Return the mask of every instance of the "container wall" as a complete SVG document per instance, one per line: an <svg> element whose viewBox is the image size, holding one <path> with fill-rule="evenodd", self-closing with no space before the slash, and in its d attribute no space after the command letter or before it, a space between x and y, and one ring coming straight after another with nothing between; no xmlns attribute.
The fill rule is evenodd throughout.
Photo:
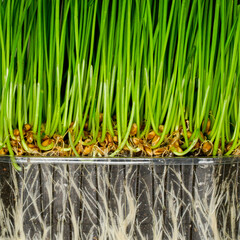
<svg viewBox="0 0 240 240"><path fill-rule="evenodd" d="M8 164L0 163L1 176L0 181L1 196L0 203L0 239L113 239L210 239L240 239L240 206L238 200L240 196L240 176L238 164L214 165L113 165L49 164L27 164L22 172L17 172Z"/></svg>

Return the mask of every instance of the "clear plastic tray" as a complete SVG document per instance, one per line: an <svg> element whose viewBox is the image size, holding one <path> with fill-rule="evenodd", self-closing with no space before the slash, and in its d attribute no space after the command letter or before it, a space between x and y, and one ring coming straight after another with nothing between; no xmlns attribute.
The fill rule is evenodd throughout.
<svg viewBox="0 0 240 240"><path fill-rule="evenodd" d="M214 239L224 239L233 240L240 239L240 157L235 156L225 157L212 157L144 158L92 158L84 157L80 158L70 157L15 157L17 163L22 167L22 171L18 172L11 166L11 158L7 156L1 156L0 164L0 239L107 239L111 240L120 239L152 239L156 240L175 239L187 240Z"/></svg>

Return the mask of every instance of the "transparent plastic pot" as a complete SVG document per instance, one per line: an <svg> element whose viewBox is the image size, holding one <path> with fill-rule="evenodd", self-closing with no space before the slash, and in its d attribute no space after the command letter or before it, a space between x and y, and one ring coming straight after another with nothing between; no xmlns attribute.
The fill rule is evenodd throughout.
<svg viewBox="0 0 240 240"><path fill-rule="evenodd" d="M34 157L16 157L16 161L24 168L21 172L15 171L11 165L9 157L0 157L0 189L1 193L0 206L0 239L51 239L163 239L240 239L240 157L193 158L189 157L175 158L82 158Z"/></svg>

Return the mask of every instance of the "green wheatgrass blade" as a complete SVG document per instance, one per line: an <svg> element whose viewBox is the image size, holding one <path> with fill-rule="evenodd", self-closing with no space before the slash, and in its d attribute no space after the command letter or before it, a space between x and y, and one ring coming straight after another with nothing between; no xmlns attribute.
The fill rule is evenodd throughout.
<svg viewBox="0 0 240 240"><path fill-rule="evenodd" d="M82 18L80 18L80 24L78 21L78 13L79 9L78 5L78 1L75 1L75 5L72 1L71 9L74 13L72 18L71 18L73 22L72 24L74 27L74 40L76 52L76 57L74 67L75 65L74 72L74 77L76 80L78 84L78 91L79 103L78 105L79 109L77 112L77 120L75 124L78 125L80 121L80 126L83 116L83 112L82 93L82 83L83 81L81 77L80 70L80 60L81 62L80 55L80 46L79 46L82 33L85 30L82 30L83 26L83 22L86 17L85 14L83 16L83 4L80 5ZM80 26L80 30L79 32L79 28ZM79 36L80 34L80 38Z"/></svg>
<svg viewBox="0 0 240 240"><path fill-rule="evenodd" d="M225 84L226 86L225 79L226 79L225 77L227 74L225 64L225 47L224 49L225 42L226 22L225 17L226 19L225 12L226 11L225 4L225 0L221 1L221 29L220 42L221 60L221 104L223 107L223 101L225 89ZM225 133L226 129L225 126L222 130L221 139L221 147L223 153L225 146ZM227 114L224 116L223 123L223 124L225 123Z"/></svg>
<svg viewBox="0 0 240 240"><path fill-rule="evenodd" d="M117 155L122 149L125 145L129 137L129 136L133 122L135 107L135 103L133 103L131 115L129 121L127 130L125 135L122 141L119 145L117 149L109 156L112 157L113 157Z"/></svg>
<svg viewBox="0 0 240 240"><path fill-rule="evenodd" d="M70 145L76 157L80 157L80 156L76 150L76 149L73 143L72 136L70 132L71 131L68 132Z"/></svg>
<svg viewBox="0 0 240 240"><path fill-rule="evenodd" d="M140 21L140 9L139 2L140 1L136 0L135 4L135 20L134 18L135 25L136 27L134 28L135 32L134 31L135 39L135 46L133 46L135 55L135 60L134 58L135 64L135 84L134 88L135 93L134 93L136 105L136 108L134 120L136 123L138 127L137 130L137 135L139 138L140 132L140 127L139 127L141 123L140 112L140 108L139 104L140 98L140 75L141 61L142 57L141 56L142 52L141 50L139 55L140 39L141 38L140 33L141 28Z"/></svg>
<svg viewBox="0 0 240 240"><path fill-rule="evenodd" d="M171 10L169 14L169 18L167 23L167 9L168 5L167 1L164 1L159 4L158 16L159 31L158 35L156 38L156 42L158 39L158 43L156 43L156 52L157 50L156 59L156 76L155 74L156 80L156 88L154 92L153 99L153 105L156 109L155 116L156 125L158 126L160 123L160 116L162 113L163 104L162 99L163 93L164 71L165 67L164 66L164 59L166 59L166 49L168 41L171 40L171 36L169 39L170 31L171 28L173 31L170 33L172 34L174 33L174 22L172 26L171 24L172 24L174 9L174 4L175 2L172 3ZM172 52L171 51L171 46L168 52L167 51L169 57L171 57ZM163 19L160 18L163 16ZM154 30L157 31L158 29ZM161 5L164 4L164 6ZM168 70L165 71L168 72ZM158 87L158 92L157 90Z"/></svg>
<svg viewBox="0 0 240 240"><path fill-rule="evenodd" d="M227 110L226 109L230 99L231 94L230 91L231 91L235 73L236 68L238 60L238 55L237 57L238 51L238 45L240 37L240 22L238 19L238 23L236 37L234 41L233 55L231 65L231 67L228 80L227 87L225 85L226 90L225 94L224 101L222 109L219 108L219 112L221 112L221 116L219 122L215 122L214 124L217 124L218 127L216 129L216 138L214 144L213 156L217 154L218 146L221 134L223 132L222 125L224 121L224 115ZM214 139L214 137L212 137L211 141L215 140Z"/></svg>
<svg viewBox="0 0 240 240"><path fill-rule="evenodd" d="M103 81L101 81L99 86L98 88L97 95L98 93L97 101L95 101L96 107L94 109L93 115L96 118L91 120L96 122L92 125L96 126L96 129L92 130L94 131L94 133L93 137L91 141L86 143L83 143L83 145L90 145L96 142L96 141L98 137L98 141L101 142L101 137L98 136L98 135L100 128L100 108L102 100L103 86Z"/></svg>
<svg viewBox="0 0 240 240"><path fill-rule="evenodd" d="M50 135L51 127L53 116L52 110L53 110L53 101L54 95L53 88L54 80L56 79L53 79L54 67L55 49L56 47L54 43L55 43L55 32L54 13L54 7L52 6L53 7L49 10L50 14L49 20L50 22L49 27L49 37L48 41L45 46L44 50L45 52L45 56L48 57L48 61L44 61L46 62L48 89L48 94L47 92L48 99L46 119L46 135ZM48 34L46 32L48 29L46 29L48 25L44 25L44 31L45 29L44 35Z"/></svg>
<svg viewBox="0 0 240 240"><path fill-rule="evenodd" d="M200 120L200 113L202 105L202 83L204 78L203 76L203 72L204 66L202 54L202 41L203 43L202 36L203 31L202 28L203 9L204 7L202 1L198 0L198 25L197 42L197 46L199 61L199 68L198 73L199 71L198 81L196 82L198 82L197 86L198 86L197 96L196 111L196 122L195 127L196 129L200 128L201 123Z"/></svg>
<svg viewBox="0 0 240 240"><path fill-rule="evenodd" d="M187 154L187 153L191 151L196 144L198 140L198 138L195 138L190 145L185 151L182 152L178 152L173 146L171 149L174 154L178 156L183 156Z"/></svg>
<svg viewBox="0 0 240 240"><path fill-rule="evenodd" d="M118 24L118 33L119 43L117 52L118 60L117 78L116 87L116 114L117 122L118 140L118 144L120 145L122 141L122 133L123 135L122 128L122 123L123 125L122 119L123 115L122 114L123 105L121 108L122 86L123 88L122 83L124 80L122 75L123 69L123 62L122 64L123 59L122 55L123 47L123 39L124 21L126 5L126 0L123 0L120 5L122 6L120 8L119 6Z"/></svg>
<svg viewBox="0 0 240 240"><path fill-rule="evenodd" d="M23 125L22 106L22 99L23 91L22 93L23 87L23 78L24 70L23 68L24 64L23 60L24 58L22 50L22 32L20 32L20 35L17 46L17 50L18 70L18 77L17 96L17 112L18 126L20 134L21 139L21 143L25 151L26 151L29 153L33 152L32 151L25 142L23 134ZM21 4L20 11L19 22L20 20L20 26L22 26L23 21L24 17L23 17L26 12L26 8L24 8L23 4Z"/></svg>
<svg viewBox="0 0 240 240"><path fill-rule="evenodd" d="M237 146L238 141L239 143L239 138L240 122L240 104L237 105L239 105L238 110L238 116L236 124L233 135L232 142L233 142L232 145L225 155L229 155L234 151ZM240 54L239 55L240 57Z"/></svg>
<svg viewBox="0 0 240 240"><path fill-rule="evenodd" d="M177 86L179 94L180 112L181 119L181 123L183 128L184 137L186 145L188 146L188 142L187 131L185 121L185 114L184 110L185 106L183 106L183 93L184 95L182 83L184 82L183 79L184 77L183 72L183 68L185 64L186 59L186 54L182 51L184 48L184 43L188 41L188 39L184 39L186 28L186 16L185 11L189 12L188 11L189 3L188 5L186 1L183 1L182 6L181 16L180 20L179 39L179 51L178 74L177 79L178 77Z"/></svg>
<svg viewBox="0 0 240 240"><path fill-rule="evenodd" d="M162 84L163 80L162 78L164 65L164 52L162 52L162 58L160 64L160 66L157 78L159 78L159 79L161 86L161 91L164 95L162 100L160 99L162 103L162 109L160 117L160 124L163 124L163 122L166 116L167 111L169 104L171 94L173 87L174 82L172 77L172 73L171 64L169 61L168 71L167 82L168 83ZM169 59L173 59L170 58L174 57L174 54L176 46L175 38L177 22L177 6L176 8L174 4L172 4L170 16L168 25L167 32L165 39L163 51L166 49L168 41L168 31L170 35L170 29L172 29L170 37L170 45L168 53ZM173 16L174 18L173 25L171 25L171 20ZM157 99L157 92L154 93L154 98ZM157 84L158 86L158 81Z"/></svg>
<svg viewBox="0 0 240 240"><path fill-rule="evenodd" d="M212 35L211 48L207 50L207 55L209 55L209 50L210 52L210 56L209 61L210 59L209 65L207 79L208 77L208 85L211 87L209 88L213 87L214 69L214 65L216 53L217 45L218 30L219 20L219 5L217 2L215 9L213 24L213 29L211 35ZM208 98L208 96L204 97L208 99L204 121L204 123L202 129L203 133L205 131L207 124L208 114L210 110L210 105L212 98L213 95L210 93ZM209 22L209 29L211 29L211 26ZM211 8L210 12L212 10ZM210 40L209 41L210 43Z"/></svg>
<svg viewBox="0 0 240 240"><path fill-rule="evenodd" d="M41 94L43 87L43 50L42 27L42 0L39 0L38 3L38 18L37 22L38 34L38 73L37 77L38 81L38 89L37 100L35 116L35 121L33 127L33 132L36 133L37 133L37 128L40 129L41 127L42 122L39 122L39 119L41 119L41 111L42 99Z"/></svg>
<svg viewBox="0 0 240 240"><path fill-rule="evenodd" d="M85 124L88 116L89 110L89 109L93 111L95 102L92 102L91 100L95 101L96 90L96 86L95 86L97 78L93 73L92 68L90 68L90 73L89 71L90 78L90 82L92 82L91 87L91 89L89 95L89 99L87 103L86 108L82 122L82 124L78 133L76 137L75 135L75 140L74 145L76 145L78 143L82 136L84 127ZM89 117L89 121L91 121L93 119ZM92 109L90 109L91 105L92 103Z"/></svg>
<svg viewBox="0 0 240 240"><path fill-rule="evenodd" d="M5 59L6 55L5 50L4 35L2 23L3 14L2 7L3 4L0 4L0 40L1 46L0 50L1 54L1 63L0 68L1 72L0 81L0 92L1 96L0 109L2 110L3 106L4 94L3 88L4 84L4 79L6 75L6 66ZM1 111L0 112L0 148L4 147L3 146L4 136L4 116L3 111Z"/></svg>
<svg viewBox="0 0 240 240"><path fill-rule="evenodd" d="M158 148L161 144L162 143L169 128L168 126L170 126L172 119L172 117L176 117L174 115L175 111L174 110L174 106L176 102L176 97L174 100L174 93L173 93L170 98L169 107L165 123L163 131L160 139L157 143L157 144L152 147L154 150L154 148Z"/></svg>
<svg viewBox="0 0 240 240"><path fill-rule="evenodd" d="M109 85L107 77L107 62L106 58L107 54L107 40L108 30L107 26L108 20L108 16L106 16L106 23L104 27L103 25L101 30L100 28L100 31L103 31L102 51L101 64L100 70L101 72L101 76L103 76L99 78L103 80L103 111L102 109L103 115L102 130L101 137L99 141L102 142L104 141L106 134L107 128L107 124L108 106L107 102L109 99ZM108 11L108 1L103 1L103 7L104 11Z"/></svg>
<svg viewBox="0 0 240 240"><path fill-rule="evenodd" d="M58 0L56 1L55 12L55 30L56 58L56 88L55 90L56 104L53 117L54 121L53 121L51 129L50 136L52 136L58 128L59 133L60 132L62 131L61 118L61 113L60 109L61 103L61 87L62 83L63 71L64 49L66 37L66 27L68 14L70 6L70 1L65 1L62 7L62 9L64 9L63 13L61 20L61 26L60 23L60 1Z"/></svg>
<svg viewBox="0 0 240 240"><path fill-rule="evenodd" d="M43 92L41 89L40 96L40 100L39 113L40 111L39 116L38 130L37 137L37 143L38 147L42 150L47 151L53 148L54 144L53 140L48 146L42 146L41 139L41 133L42 119L42 115L43 99Z"/></svg>
<svg viewBox="0 0 240 240"><path fill-rule="evenodd" d="M61 82L60 77L61 77L60 74L60 13L59 15L60 9L60 1L58 0L56 0L54 9L55 11L55 36L56 56L56 64L55 69L56 73L56 86L54 90L54 97L56 100L56 102L54 108L54 112L50 135L51 136L56 132L58 125L60 121L60 90L61 92L60 87L61 87L60 82Z"/></svg>
<svg viewBox="0 0 240 240"><path fill-rule="evenodd" d="M64 106L64 110L62 124L63 129L62 130L62 134L60 135L64 135L64 134L67 130L68 126L67 121L67 117L69 109L69 105L70 93L70 80L71 76L70 69L68 71L67 79L66 90L64 105L65 104ZM70 62L69 60L69 64L70 65ZM69 66L69 69L71 67Z"/></svg>
<svg viewBox="0 0 240 240"><path fill-rule="evenodd" d="M104 9L101 9L102 15L102 23L101 21L99 32L100 30L99 36L98 43L96 51L96 55L95 66L93 75L92 80L93 80L91 85L89 97L88 102L86 106L85 115L84 117L86 118L86 113L87 115L89 110L89 126L92 122L93 115L93 111L95 107L97 90L98 88L98 78L101 77L101 56L102 44L105 31L104 33L104 31L105 25L107 21L107 11L104 11ZM108 6L109 2L108 0L106 1L105 2L105 6ZM80 138L80 134L75 142L76 143ZM85 125L85 122L83 122L81 128ZM90 57L92 57L91 54L92 54L90 51ZM97 123L98 125L100 124L98 123Z"/></svg>
<svg viewBox="0 0 240 240"><path fill-rule="evenodd" d="M148 78L144 78L146 79L146 91L147 103L149 110L149 116L151 121L151 125L153 129L157 134L158 132L157 126L156 126L153 114L154 105L152 101L152 96L154 91L155 92L156 87L155 84L153 64L153 28L150 3L151 2L147 1L147 16L149 41L148 59L150 67L150 82L148 80ZM146 75L147 70L146 67L144 70ZM151 84L150 84L151 81L153 83Z"/></svg>

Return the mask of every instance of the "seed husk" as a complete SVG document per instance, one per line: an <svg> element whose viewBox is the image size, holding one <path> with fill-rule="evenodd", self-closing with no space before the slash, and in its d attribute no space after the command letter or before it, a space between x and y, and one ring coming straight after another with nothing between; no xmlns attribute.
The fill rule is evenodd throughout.
<svg viewBox="0 0 240 240"><path fill-rule="evenodd" d="M137 146L139 143L139 139L137 137L133 137L133 140L132 138L133 143Z"/></svg>
<svg viewBox="0 0 240 240"><path fill-rule="evenodd" d="M226 149L228 151L229 151L233 143L234 142L231 142L227 144Z"/></svg>
<svg viewBox="0 0 240 240"><path fill-rule="evenodd" d="M67 156L67 152L63 151L59 151L59 156L63 157L66 156Z"/></svg>
<svg viewBox="0 0 240 240"><path fill-rule="evenodd" d="M136 135L137 131L137 124L135 123L133 123L130 133L131 137L132 136Z"/></svg>
<svg viewBox="0 0 240 240"><path fill-rule="evenodd" d="M164 128L164 125L159 125L159 131L162 132L163 132Z"/></svg>
<svg viewBox="0 0 240 240"><path fill-rule="evenodd" d="M112 143L113 140L111 135L109 134L111 133L106 133L106 136L108 143Z"/></svg>
<svg viewBox="0 0 240 240"><path fill-rule="evenodd" d="M123 150L128 151L129 151L129 148L125 145L123 148Z"/></svg>
<svg viewBox="0 0 240 240"><path fill-rule="evenodd" d="M49 137L48 135L44 135L43 139L41 140L44 141L46 140L50 138Z"/></svg>
<svg viewBox="0 0 240 240"><path fill-rule="evenodd" d="M205 132L206 133L208 133L210 129L211 123L210 119L208 118L206 127ZM204 122L203 120L202 126L203 128Z"/></svg>
<svg viewBox="0 0 240 240"><path fill-rule="evenodd" d="M147 154L147 155L152 156L153 152L151 148L147 146L145 146L144 149Z"/></svg>
<svg viewBox="0 0 240 240"><path fill-rule="evenodd" d="M31 130L31 125L27 123L28 124L24 124L24 129L26 132L30 130Z"/></svg>
<svg viewBox="0 0 240 240"><path fill-rule="evenodd" d="M90 139L86 139L84 142L84 143L88 143L92 141Z"/></svg>
<svg viewBox="0 0 240 240"><path fill-rule="evenodd" d="M36 147L32 148L32 149L34 153L38 153L39 151L38 147Z"/></svg>
<svg viewBox="0 0 240 240"><path fill-rule="evenodd" d="M183 152L182 148L180 147L178 147L176 148L177 152Z"/></svg>
<svg viewBox="0 0 240 240"><path fill-rule="evenodd" d="M211 124L211 123L210 119L208 119L206 128L206 132L209 132Z"/></svg>
<svg viewBox="0 0 240 240"><path fill-rule="evenodd" d="M167 149L167 147L160 147L162 148L158 148L153 151L153 154L157 156L162 155Z"/></svg>
<svg viewBox="0 0 240 240"><path fill-rule="evenodd" d="M179 138L178 137L174 137L170 142L170 144L176 148L179 147Z"/></svg>
<svg viewBox="0 0 240 240"><path fill-rule="evenodd" d="M19 146L18 145L19 141L15 140L11 140L10 142L12 146L13 147Z"/></svg>
<svg viewBox="0 0 240 240"><path fill-rule="evenodd" d="M99 118L100 124L103 120L103 113L100 113L99 116Z"/></svg>
<svg viewBox="0 0 240 240"><path fill-rule="evenodd" d="M18 148L17 151L17 156L21 156L25 153L24 152L23 148Z"/></svg>
<svg viewBox="0 0 240 240"><path fill-rule="evenodd" d="M160 138L161 137L157 135L153 138L152 143L153 147L154 146L159 142Z"/></svg>
<svg viewBox="0 0 240 240"><path fill-rule="evenodd" d="M199 141L195 144L194 148L197 149L201 148L200 147L200 145Z"/></svg>
<svg viewBox="0 0 240 240"><path fill-rule="evenodd" d="M189 131L187 131L187 135L188 139L192 136L192 133Z"/></svg>
<svg viewBox="0 0 240 240"><path fill-rule="evenodd" d="M106 143L104 142L99 142L99 144L101 147L105 147L106 145Z"/></svg>
<svg viewBox="0 0 240 240"><path fill-rule="evenodd" d="M211 152L212 148L212 144L208 141L204 142L202 146L202 150L204 154L209 154Z"/></svg>
<svg viewBox="0 0 240 240"><path fill-rule="evenodd" d="M113 141L116 143L118 143L118 137L116 135L113 137Z"/></svg>
<svg viewBox="0 0 240 240"><path fill-rule="evenodd" d="M233 155L240 155L240 147L239 147L235 149L233 153Z"/></svg>
<svg viewBox="0 0 240 240"><path fill-rule="evenodd" d="M153 131L152 131L148 133L147 139L149 140L153 139L156 135L157 134Z"/></svg>
<svg viewBox="0 0 240 240"><path fill-rule="evenodd" d="M28 132L27 135L27 141L28 143L32 143L33 141L33 133L32 132Z"/></svg>
<svg viewBox="0 0 240 240"><path fill-rule="evenodd" d="M144 147L142 143L140 143L139 142L138 147L141 151L144 151Z"/></svg>
<svg viewBox="0 0 240 240"><path fill-rule="evenodd" d="M0 155L6 155L5 149L3 148L1 149L0 150Z"/></svg>
<svg viewBox="0 0 240 240"><path fill-rule="evenodd" d="M52 140L50 139L46 139L46 140L42 142L42 146L46 147L47 146L51 144L52 142Z"/></svg>
<svg viewBox="0 0 240 240"><path fill-rule="evenodd" d="M84 156L89 155L92 151L93 146L91 144L90 146L86 146L84 149L83 154Z"/></svg>
<svg viewBox="0 0 240 240"><path fill-rule="evenodd" d="M84 150L83 147L81 143L78 143L76 146L76 151L79 153L77 154L81 154Z"/></svg>
<svg viewBox="0 0 240 240"><path fill-rule="evenodd" d="M18 129L14 129L14 133L13 131L14 136L19 136L20 134L19 130Z"/></svg>
<svg viewBox="0 0 240 240"><path fill-rule="evenodd" d="M30 143L28 144L27 144L29 148L35 148L37 146L35 145Z"/></svg>
<svg viewBox="0 0 240 240"><path fill-rule="evenodd" d="M108 146L110 148L115 144L113 143L109 143Z"/></svg>

